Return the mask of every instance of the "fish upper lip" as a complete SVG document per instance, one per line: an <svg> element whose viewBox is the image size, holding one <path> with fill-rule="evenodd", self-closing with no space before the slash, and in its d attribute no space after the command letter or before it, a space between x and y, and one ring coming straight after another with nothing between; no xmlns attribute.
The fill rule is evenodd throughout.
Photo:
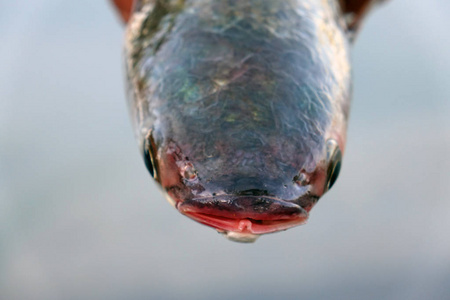
<svg viewBox="0 0 450 300"><path fill-rule="evenodd" d="M212 197L196 198L177 203L177 209L182 213L200 223L213 227L222 232L236 232L256 234L264 234L283 230L306 223L308 216L308 212L299 205L294 203L267 196L246 196L223 195Z"/></svg>

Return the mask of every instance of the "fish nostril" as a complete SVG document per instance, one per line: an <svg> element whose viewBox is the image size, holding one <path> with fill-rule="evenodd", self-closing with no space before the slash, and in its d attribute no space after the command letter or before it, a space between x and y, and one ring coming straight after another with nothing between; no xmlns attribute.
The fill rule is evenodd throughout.
<svg viewBox="0 0 450 300"><path fill-rule="evenodd" d="M305 186L309 184L310 183L310 179L308 175L302 172L300 174L295 176L293 179L293 181L297 184L301 186Z"/></svg>
<svg viewBox="0 0 450 300"><path fill-rule="evenodd" d="M193 165L191 165L193 164L188 162L183 168L182 173L182 175L186 180L191 181L195 180L197 177L197 173Z"/></svg>

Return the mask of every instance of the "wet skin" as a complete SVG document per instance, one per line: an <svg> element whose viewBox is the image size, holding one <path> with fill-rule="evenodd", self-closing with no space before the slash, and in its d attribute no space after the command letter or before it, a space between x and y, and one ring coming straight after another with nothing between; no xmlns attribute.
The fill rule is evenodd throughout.
<svg viewBox="0 0 450 300"><path fill-rule="evenodd" d="M203 224L213 227L231 239L244 242L252 241L262 234L275 232L305 223L311 209L336 180L344 148L350 97L351 78L348 57L349 44L343 19L335 1L301 0L272 1L257 0L243 1L187 0L183 1L161 1L153 5L140 5L128 24L126 51L131 114L147 167L154 178L161 186L169 201L183 214Z"/></svg>

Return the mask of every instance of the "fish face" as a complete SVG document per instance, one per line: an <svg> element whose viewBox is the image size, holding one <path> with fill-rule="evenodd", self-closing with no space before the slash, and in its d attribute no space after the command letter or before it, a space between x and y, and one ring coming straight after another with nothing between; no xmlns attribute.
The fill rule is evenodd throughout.
<svg viewBox="0 0 450 300"><path fill-rule="evenodd" d="M305 223L311 209L336 180L344 147L350 96L350 69L348 59L348 42L334 10L324 1L205 1L186 1L190 6L171 11L167 8L156 16L161 19L158 25L143 12L140 22L130 22L127 55L128 76L132 94L130 106L147 167L150 173L161 186L168 200L178 211L196 221L214 228L233 240L247 242L255 240L259 235L283 230Z"/></svg>
<svg viewBox="0 0 450 300"><path fill-rule="evenodd" d="M161 185L169 202L181 213L200 223L212 227L232 240L243 242L253 242L259 235L280 231L306 223L310 211L320 198L335 182L339 173L342 155L338 143L331 138L326 142L324 154L316 161L301 161L293 158L298 154L294 152L289 157L285 148L279 153L265 153L252 148L252 152L244 152L243 147L237 149L235 145L220 148L220 156L208 156L196 154L195 151L205 151L191 145L179 144L171 140L165 145L158 145L150 131L145 142L144 158L150 173ZM287 161L280 161L284 155ZM242 140L241 146L247 144Z"/></svg>

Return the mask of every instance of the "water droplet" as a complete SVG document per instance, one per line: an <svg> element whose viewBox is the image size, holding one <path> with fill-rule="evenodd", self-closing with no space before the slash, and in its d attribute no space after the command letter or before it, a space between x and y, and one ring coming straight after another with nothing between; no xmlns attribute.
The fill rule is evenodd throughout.
<svg viewBox="0 0 450 300"><path fill-rule="evenodd" d="M224 232L225 237L232 241L243 243L252 243L256 241L259 237L259 235L252 234L250 233L235 232L227 231L229 232Z"/></svg>

